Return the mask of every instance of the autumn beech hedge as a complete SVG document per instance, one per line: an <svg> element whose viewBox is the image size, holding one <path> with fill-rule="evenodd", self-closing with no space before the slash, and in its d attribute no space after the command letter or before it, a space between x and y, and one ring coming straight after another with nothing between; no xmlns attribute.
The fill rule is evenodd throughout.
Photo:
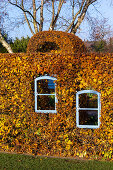
<svg viewBox="0 0 113 170"><path fill-rule="evenodd" d="M86 52L86 48L84 44L81 39L76 36L73 34L67 33L60 31L43 31L38 33L33 36L32 37L29 41L27 49L27 53L33 53L42 52L47 53L51 51L54 52L57 50L57 53L64 53L68 54L67 53L71 54L76 52L76 53L78 52L83 53L81 52Z"/></svg>
<svg viewBox="0 0 113 170"><path fill-rule="evenodd" d="M113 113L112 109L113 103L113 79L112 75L113 69L113 54L104 54L86 53L87 51L82 41L76 36L66 33L54 31L45 31L37 34L32 37L29 42L26 54L0 54L0 74L1 79L0 84L0 138L0 144L1 150L14 151L21 153L30 153L36 155L66 156L83 157L93 159L104 159L113 160L112 153L112 148L113 138L112 140ZM101 116L100 120L101 122L100 127L96 129L78 128L76 124L76 92L82 90L88 89L94 90L101 93ZM35 78L45 75L45 74L56 78L56 91L58 102L56 105L57 114L47 113L36 113L35 110L34 83Z"/></svg>
<svg viewBox="0 0 113 170"><path fill-rule="evenodd" d="M75 157L78 156L93 159L104 159L113 160L112 150L113 138L112 140L113 118L113 112L112 108L113 104L113 54L95 54L93 53L87 54L78 53L73 55L71 54L61 54L54 52L44 54L39 52L34 54L31 53L27 54L0 54L0 75L1 79L0 84L0 138L0 144L1 150L10 151L15 151L19 153L31 153L37 155L43 155ZM100 128L92 129L77 128L76 123L76 92L83 89L92 89L101 93L101 123ZM35 102L34 97L34 80L37 76L48 74L57 78L56 85L56 91L58 100L57 107L57 114L52 114L36 113L34 109Z"/></svg>

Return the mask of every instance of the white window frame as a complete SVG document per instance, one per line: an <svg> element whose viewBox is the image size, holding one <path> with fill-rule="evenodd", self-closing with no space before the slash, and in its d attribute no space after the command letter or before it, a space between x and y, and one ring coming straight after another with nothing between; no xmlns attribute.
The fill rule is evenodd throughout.
<svg viewBox="0 0 113 170"><path fill-rule="evenodd" d="M101 109L100 94L99 92L92 90L81 90L83 91L78 91L76 94L76 123L78 128L91 128L91 129L95 128L99 128L100 126L100 115L101 117L100 113ZM98 125L79 125L79 110L97 110L98 112ZM85 93L92 93L97 95L98 96L98 100L97 98L98 101L98 105L97 108L79 108L79 96L80 94L84 94Z"/></svg>
<svg viewBox="0 0 113 170"><path fill-rule="evenodd" d="M40 113L57 113L56 108L57 99L56 94L56 82L55 85L55 93L53 94L38 94L37 89L37 81L46 79L56 81L54 80L58 80L56 78L49 76L42 76L40 77L39 77L35 79L35 84L34 82L35 86L35 112ZM49 96L50 95L54 95L55 97L55 110L37 110L37 96L40 95L45 95Z"/></svg>

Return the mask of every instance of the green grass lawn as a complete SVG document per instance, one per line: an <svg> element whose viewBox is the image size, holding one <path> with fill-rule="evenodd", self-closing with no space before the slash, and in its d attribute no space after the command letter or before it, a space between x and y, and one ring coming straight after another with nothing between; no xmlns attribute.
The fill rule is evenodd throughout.
<svg viewBox="0 0 113 170"><path fill-rule="evenodd" d="M56 158L40 157L26 156L27 155L16 154L0 153L0 170L113 170L113 162L101 161L96 161L76 160L64 159Z"/></svg>

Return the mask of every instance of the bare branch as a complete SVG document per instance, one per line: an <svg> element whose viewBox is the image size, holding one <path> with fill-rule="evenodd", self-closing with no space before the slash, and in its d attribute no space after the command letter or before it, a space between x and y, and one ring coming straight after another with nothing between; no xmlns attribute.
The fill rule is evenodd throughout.
<svg viewBox="0 0 113 170"><path fill-rule="evenodd" d="M21 6L17 5L17 3L13 3L9 0L8 1L10 4L15 6L22 10L24 12L29 14L33 19L34 20L35 20L35 22L39 25L40 25L39 22L37 22L31 13L31 12L22 8Z"/></svg>
<svg viewBox="0 0 113 170"><path fill-rule="evenodd" d="M59 16L59 19L61 19L67 23L68 24L64 24L59 27L61 28L63 26L68 27L66 26L70 24L70 21L69 23L70 19L67 20L67 19L62 16L63 17ZM47 10L52 14L52 11L48 9ZM53 29L50 29L51 27L48 29L51 30ZM59 30L59 29L58 28L58 30Z"/></svg>
<svg viewBox="0 0 113 170"><path fill-rule="evenodd" d="M41 8L41 4L37 9L36 7L36 11L37 11Z"/></svg>
<svg viewBox="0 0 113 170"><path fill-rule="evenodd" d="M81 13L77 20L77 22L73 25L75 26L71 28L71 32L75 34L77 31L77 30L84 19L85 16L89 6L96 1L98 0L86 0L85 4L82 8Z"/></svg>
<svg viewBox="0 0 113 170"><path fill-rule="evenodd" d="M86 0L83 0L81 4L81 7L80 7L78 12L77 12L73 18L72 22L71 23L67 29L66 32L68 32L73 25L74 28L74 23L76 19L81 12L83 8L85 1Z"/></svg>
<svg viewBox="0 0 113 170"><path fill-rule="evenodd" d="M72 5L72 17L74 20L74 9L75 7L74 0L73 0ZM74 24L74 22L72 26L73 28Z"/></svg>
<svg viewBox="0 0 113 170"><path fill-rule="evenodd" d="M36 11L37 11L41 8L41 4L37 9L36 7ZM45 0L43 4L45 4L47 0Z"/></svg>
<svg viewBox="0 0 113 170"><path fill-rule="evenodd" d="M44 21L43 16L43 10L44 0L41 0L41 4L40 15L40 22L39 31L42 31L43 27L43 19Z"/></svg>
<svg viewBox="0 0 113 170"><path fill-rule="evenodd" d="M34 33L32 29L28 19L26 13L25 11L24 13L24 9L23 0L22 1L22 5L21 3L24 14L24 16L28 25L29 28L32 34L34 35Z"/></svg>
<svg viewBox="0 0 113 170"><path fill-rule="evenodd" d="M51 27L53 31L55 26L55 25L59 16L62 6L64 2L64 0L60 0L59 3L58 10L56 16L54 18L53 22L51 22Z"/></svg>

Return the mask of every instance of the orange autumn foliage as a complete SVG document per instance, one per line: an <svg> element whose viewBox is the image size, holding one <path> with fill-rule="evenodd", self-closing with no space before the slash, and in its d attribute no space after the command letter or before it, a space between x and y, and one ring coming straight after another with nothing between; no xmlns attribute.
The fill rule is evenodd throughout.
<svg viewBox="0 0 113 170"><path fill-rule="evenodd" d="M21 153L32 153L36 155L72 156L75 157L96 158L112 160L112 145L113 141L112 136L112 128L113 124L112 121L113 113L112 109L113 103L113 74L112 76L113 68L113 54L82 53L81 50L73 53L60 52L55 49L54 51L33 53L31 51L26 54L0 54L0 72L1 76L0 103L0 137L1 141L0 145L3 150L20 152ZM92 89L101 93L101 124L99 129L81 129L76 127L76 92L83 89ZM57 114L53 114L35 113L34 108L35 103L34 96L34 79L40 75L48 74L57 78L56 85L57 83L56 90L58 100L57 109ZM28 44L28 51L33 49L31 49Z"/></svg>
<svg viewBox="0 0 113 170"><path fill-rule="evenodd" d="M58 51L56 52L61 54L61 53L65 54L70 53L70 54L80 52L85 52L87 51L85 46L81 39L76 36L73 34L66 33L61 31L42 31L44 32L40 32L31 37L31 39L29 41L27 49L27 53L32 53L43 52L45 53Z"/></svg>

